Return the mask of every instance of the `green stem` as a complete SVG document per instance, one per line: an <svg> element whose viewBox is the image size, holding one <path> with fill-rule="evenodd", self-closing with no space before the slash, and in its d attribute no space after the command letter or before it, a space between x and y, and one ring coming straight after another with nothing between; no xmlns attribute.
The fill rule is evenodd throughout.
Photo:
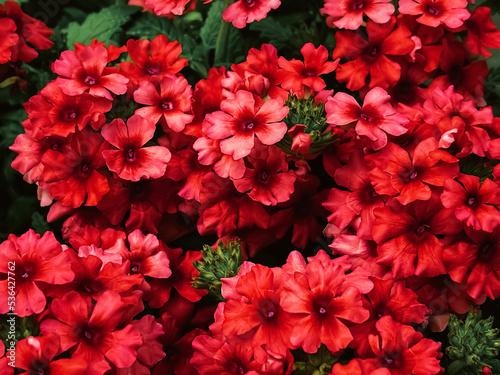
<svg viewBox="0 0 500 375"><path fill-rule="evenodd" d="M214 61L215 65L221 65L228 62L229 50L229 30L230 24L221 18L221 22L216 42L215 53ZM231 1L229 0L224 0L226 7L230 5Z"/></svg>

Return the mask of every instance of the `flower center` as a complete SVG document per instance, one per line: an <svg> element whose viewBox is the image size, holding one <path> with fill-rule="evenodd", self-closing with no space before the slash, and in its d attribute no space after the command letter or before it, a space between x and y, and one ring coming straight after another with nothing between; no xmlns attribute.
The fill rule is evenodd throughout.
<svg viewBox="0 0 500 375"><path fill-rule="evenodd" d="M139 272L140 266L139 264L134 263L131 268L131 273L133 274L137 274Z"/></svg>
<svg viewBox="0 0 500 375"><path fill-rule="evenodd" d="M93 333L88 330L84 331L84 337L88 340L92 340L94 337Z"/></svg>
<svg viewBox="0 0 500 375"><path fill-rule="evenodd" d="M274 317L275 313L274 311L269 311L267 315L268 318L270 318Z"/></svg>
<svg viewBox="0 0 500 375"><path fill-rule="evenodd" d="M478 261L482 263L490 263L494 254L495 254L496 250L496 246L490 239L479 246L477 256Z"/></svg>
<svg viewBox="0 0 500 375"><path fill-rule="evenodd" d="M370 56L374 57L376 56L378 52L378 48L377 47L373 47L370 51L370 53L369 51Z"/></svg>
<svg viewBox="0 0 500 375"><path fill-rule="evenodd" d="M310 68L305 68L302 73L304 75L302 76L309 77L316 76L317 74L317 72L315 68L313 67L308 67Z"/></svg>
<svg viewBox="0 0 500 375"><path fill-rule="evenodd" d="M320 307L319 309L319 313L323 315L328 311L323 307Z"/></svg>
<svg viewBox="0 0 500 375"><path fill-rule="evenodd" d="M251 8L255 6L256 4L257 3L253 0L244 0L247 6L247 7Z"/></svg>
<svg viewBox="0 0 500 375"><path fill-rule="evenodd" d="M370 122L372 122L373 121L373 117L370 116L362 112L360 115L360 118L365 121Z"/></svg>
<svg viewBox="0 0 500 375"><path fill-rule="evenodd" d="M259 177L262 182L267 182L269 179L269 173L266 171L262 171L260 175L260 177Z"/></svg>
<svg viewBox="0 0 500 375"><path fill-rule="evenodd" d="M81 167L82 174L83 173L88 173L89 169L89 168L87 164L83 164Z"/></svg>
<svg viewBox="0 0 500 375"><path fill-rule="evenodd" d="M126 155L127 161L132 162L136 160L136 158L135 151L132 149L128 149L126 153Z"/></svg>
<svg viewBox="0 0 500 375"><path fill-rule="evenodd" d="M26 272L24 272L21 277L24 279L27 279L29 276L30 275Z"/></svg>
<svg viewBox="0 0 500 375"><path fill-rule="evenodd" d="M427 7L427 11L430 15L434 16L438 16L441 13L439 9L438 9L432 5L430 5Z"/></svg>
<svg viewBox="0 0 500 375"><path fill-rule="evenodd" d="M352 4L352 10L357 11L364 9L365 6L364 1L358 1L353 3Z"/></svg>
<svg viewBox="0 0 500 375"><path fill-rule="evenodd" d="M467 201L467 205L473 207L476 202L476 198L474 197L470 197Z"/></svg>
<svg viewBox="0 0 500 375"><path fill-rule="evenodd" d="M173 105L172 102L163 102L161 105L162 109L168 111L172 110L173 109Z"/></svg>
<svg viewBox="0 0 500 375"><path fill-rule="evenodd" d="M52 150L57 151L59 148L59 144L55 143L51 146L51 148Z"/></svg>
<svg viewBox="0 0 500 375"><path fill-rule="evenodd" d="M90 76L87 76L84 81L87 85L91 85L91 86L96 84L97 82L97 81L94 77Z"/></svg>
<svg viewBox="0 0 500 375"><path fill-rule="evenodd" d="M150 65L146 65L145 69L150 75L154 75L158 73L159 71L158 67L156 66Z"/></svg>
<svg viewBox="0 0 500 375"><path fill-rule="evenodd" d="M409 179L412 180L414 180L418 175L419 174L415 171L414 171L409 175Z"/></svg>
<svg viewBox="0 0 500 375"><path fill-rule="evenodd" d="M385 366L390 366L394 363L394 359L393 359L389 357L384 357Z"/></svg>
<svg viewBox="0 0 500 375"><path fill-rule="evenodd" d="M253 122L249 121L247 122L243 122L241 125L242 129L245 130L252 130L255 126L255 124Z"/></svg>
<svg viewBox="0 0 500 375"><path fill-rule="evenodd" d="M420 225L415 231L416 234L420 236L421 235L426 231L425 225Z"/></svg>
<svg viewBox="0 0 500 375"><path fill-rule="evenodd" d="M72 120L76 118L76 113L74 112L66 112L65 115L65 119L68 120Z"/></svg>

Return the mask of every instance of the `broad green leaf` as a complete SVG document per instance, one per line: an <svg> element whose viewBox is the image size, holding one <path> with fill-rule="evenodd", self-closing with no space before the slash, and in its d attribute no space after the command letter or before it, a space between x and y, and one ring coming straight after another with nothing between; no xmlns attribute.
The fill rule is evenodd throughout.
<svg viewBox="0 0 500 375"><path fill-rule="evenodd" d="M279 48L287 44L293 33L291 28L288 24L284 24L272 18L266 18L260 21L250 24L250 30L257 31L259 32L261 37L264 37L269 40L269 43L274 45L275 47Z"/></svg>
<svg viewBox="0 0 500 375"><path fill-rule="evenodd" d="M50 230L49 224L48 223L46 219L38 212L34 212L32 215L32 227L36 233L42 235L46 232Z"/></svg>
<svg viewBox="0 0 500 375"><path fill-rule="evenodd" d="M27 115L25 110L21 108L22 109L12 110L1 115L0 120L0 149L6 149L13 144L18 134L24 133L24 129L22 125L22 121L26 119Z"/></svg>
<svg viewBox="0 0 500 375"><path fill-rule="evenodd" d="M72 22L68 25L67 34L67 48L73 49L75 43L90 44L94 38L104 42L108 45L113 42L112 37L115 33L119 32L124 24L129 21L131 15L140 9L132 6L126 6L114 5L103 9L99 12L90 14L81 25L77 22Z"/></svg>
<svg viewBox="0 0 500 375"><path fill-rule="evenodd" d="M216 46L217 40L221 27L221 23L224 22L222 18L222 13L225 8L225 3L221 0L217 0L212 3L209 11L208 12L207 17L203 26L200 30L200 36L205 47L209 49L214 49Z"/></svg>

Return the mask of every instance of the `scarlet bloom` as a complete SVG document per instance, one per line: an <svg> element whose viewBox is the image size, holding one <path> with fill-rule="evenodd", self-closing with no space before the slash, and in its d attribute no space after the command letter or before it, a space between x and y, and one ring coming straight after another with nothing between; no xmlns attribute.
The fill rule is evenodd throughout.
<svg viewBox="0 0 500 375"><path fill-rule="evenodd" d="M331 61L327 62L328 56L328 51L324 46L320 46L316 49L312 43L306 43L301 49L301 53L304 58L304 62L294 59L289 61L282 57L279 58L279 66L283 69L279 71L279 82L284 90L290 90L294 93L304 93L306 87L315 92L321 91L326 85L323 79L318 76L332 72L338 66L338 60L334 62Z"/></svg>
<svg viewBox="0 0 500 375"><path fill-rule="evenodd" d="M12 234L0 246L0 274L5 275L0 282L0 299L2 303L0 310L1 315L7 313L12 305L7 303L12 300L12 294L8 294L10 290L15 290L15 313L21 317L42 313L46 305L46 298L44 293L40 288L47 284L54 284L59 285L72 281L75 275L71 269L67 254L56 240L52 232L47 232L41 237L31 229L19 237ZM15 289L8 287L8 280L6 276L15 272ZM15 262L15 270L8 266Z"/></svg>
<svg viewBox="0 0 500 375"><path fill-rule="evenodd" d="M253 95L249 91L239 90L233 98L224 100L220 106L222 111L213 112L207 115L203 124L203 131L209 138L221 140L220 145L222 153L230 155L236 160L249 155L254 145L254 140L255 136L265 145L273 145L283 138L287 130L286 124L280 121L288 114L288 107L283 106L282 102L276 99L271 99L265 102L260 108L257 106Z"/></svg>
<svg viewBox="0 0 500 375"><path fill-rule="evenodd" d="M375 189L378 194L386 194L392 196L397 196L397 200L404 205L417 200L428 200L431 196L431 186L443 186L445 181L458 175L459 167L455 158L445 151L438 149L438 142L432 137L419 143L411 154L392 143L388 143L384 149L378 154L374 154L373 161L376 167L370 172Z"/></svg>
<svg viewBox="0 0 500 375"><path fill-rule="evenodd" d="M180 57L182 51L182 47L178 41L169 41L165 35L159 35L150 42L149 40L129 40L127 43L127 50L129 55L133 62L123 62L119 64L120 72L130 79L131 84L138 85L140 81L147 81L152 76L157 75L161 77L167 74L175 74L182 70L188 63L187 59Z"/></svg>
<svg viewBox="0 0 500 375"><path fill-rule="evenodd" d="M283 153L278 147L269 147L267 151L268 155L267 158L254 158L249 155L249 165L241 179L233 180L234 185L238 191L243 193L249 191L248 194L253 200L260 202L265 205L275 205L279 203L287 201L294 190L294 184L296 177L294 172L288 170L288 166Z"/></svg>
<svg viewBox="0 0 500 375"><path fill-rule="evenodd" d="M367 24L368 42L361 38L359 34L352 31L337 31L336 36L337 42L332 58L347 58L353 60L339 66L336 71L336 77L341 82L347 82L347 88L351 90L360 90L365 84L366 76L370 75L369 87L381 86L384 90L397 83L401 74L401 66L387 56L395 56L408 55L415 48L415 44L411 37L411 32L404 26L400 25L396 27L396 20L394 16L387 24L380 25L368 19Z"/></svg>
<svg viewBox="0 0 500 375"><path fill-rule="evenodd" d="M185 127L194 117L191 113L191 102L192 90L186 79L183 76L165 75L161 81L153 83L152 81L140 81L140 87L134 93L134 98L137 103L148 105L149 106L137 109L135 113L156 123L161 119L162 127L166 132L169 128L176 132L181 132Z"/></svg>
<svg viewBox="0 0 500 375"><path fill-rule="evenodd" d="M95 206L99 201L109 190L109 186L107 178L97 170L105 165L102 153L110 147L108 143L104 141L100 134L95 133L86 128L84 131L74 134L71 139L70 147L65 153L48 149L42 157L42 162L45 166L43 176L45 182L50 183L49 190L52 196L61 201L65 206L78 207L85 201L85 205L90 206Z"/></svg>
<svg viewBox="0 0 500 375"><path fill-rule="evenodd" d="M48 39L54 33L41 21L33 18L24 13L18 3L14 1L6 1L4 5L0 5L0 17L2 25L0 29L7 33L6 39L0 38L2 46L0 51L4 49L8 45L11 53L3 51L4 56L9 56L8 61L14 62L20 60L24 62L30 62L39 55L36 50L28 45L27 42L34 46L36 49L46 50L52 47L53 43ZM16 43L12 44L16 38L9 34L15 30L18 36ZM0 52L0 63L5 63L6 61L2 62L2 53ZM15 24L14 30L11 21Z"/></svg>
<svg viewBox="0 0 500 375"><path fill-rule="evenodd" d="M467 0L400 0L399 5L399 13L420 16L416 21L420 23L432 27L437 27L442 24L443 24L451 28L457 28L463 25L464 21L468 19L470 15L466 8L468 4Z"/></svg>
<svg viewBox="0 0 500 375"><path fill-rule="evenodd" d="M7 18L3 18L0 27L0 64L4 64L10 61L12 53L10 48L18 43L19 35L15 33L17 27L15 23L12 19Z"/></svg>
<svg viewBox="0 0 500 375"><path fill-rule="evenodd" d="M369 335L370 347L375 355L362 361L361 366L363 370L362 374L399 375L405 375L409 374L422 375L433 375L441 373L440 361L438 360L442 357L441 348L441 343L423 337L423 334L415 331L413 327L395 322L391 316L382 316L376 324L377 335Z"/></svg>
<svg viewBox="0 0 500 375"><path fill-rule="evenodd" d="M363 22L363 15L367 16L373 21L379 24L385 23L389 21L394 12L394 6L390 4L390 0L342 0L338 1L332 0L325 0L325 4L320 13L326 14L332 18L329 21L336 27L354 30L358 29Z"/></svg>
<svg viewBox="0 0 500 375"><path fill-rule="evenodd" d="M140 332L133 325L129 324L126 318L126 314L130 306L118 293L109 290L104 292L93 307L90 302L86 301L76 292L72 291L59 298L54 299L51 306L51 311L56 319L47 319L43 321L40 327L42 334L57 333L61 340L61 351L76 347L71 358L76 359L83 359L89 366L85 374L92 375L101 375L111 368L109 361L119 368L130 367L135 361L137 357L137 350L143 342ZM123 329L117 329L120 325Z"/></svg>
<svg viewBox="0 0 500 375"><path fill-rule="evenodd" d="M133 115L126 123L121 119L116 119L102 127L102 136L119 150L107 150L102 153L108 167L112 171L118 174L118 177L132 181L138 181L142 178L158 178L163 176L165 172L167 164L171 157L171 153L166 147L160 146L143 147L154 135L156 127L153 122L138 115Z"/></svg>
<svg viewBox="0 0 500 375"><path fill-rule="evenodd" d="M29 337L18 342L16 346L16 367L27 371L27 374L47 374L56 375L60 374L77 375L83 375L87 367L87 363L82 358L74 359L68 359L66 358L53 361L51 360L60 353L60 340L58 335L50 332L48 335L40 337Z"/></svg>
<svg viewBox="0 0 500 375"><path fill-rule="evenodd" d="M459 242L446 248L443 255L444 259L449 275L453 280L466 286L467 293L474 299L481 298L486 296L492 299L498 298L500 294L500 227L497 226L491 234L483 231L474 231L469 228L465 228L470 241L464 242Z"/></svg>
<svg viewBox="0 0 500 375"><path fill-rule="evenodd" d="M374 150L378 150L384 147L387 143L387 134L398 136L407 132L405 126L409 121L405 116L398 113L389 102L391 98L384 89L377 87L369 91L365 96L362 108L353 97L347 94L341 92L337 93L334 97L329 99L325 106L327 113L327 123L334 125L346 125L354 122L355 131L358 135L367 137L373 142L372 146Z"/></svg>
<svg viewBox="0 0 500 375"><path fill-rule="evenodd" d="M326 345L330 351L335 352L345 348L352 341L353 337L345 322L361 323L369 318L369 311L362 307L362 303L360 291L346 282L346 277L342 266L330 260L322 261L326 254L322 250L318 257L311 259L304 270L296 269L294 275L302 273L301 277L297 276L284 278L281 296L281 304L284 310L290 313L298 314L290 340L292 345L302 347L306 353L315 353L322 343Z"/></svg>
<svg viewBox="0 0 500 375"><path fill-rule="evenodd" d="M466 39L466 44L470 52L474 54L480 54L487 59L492 54L485 48L493 49L500 48L500 32L497 27L493 22L491 16L491 9L488 7L480 6L475 9L471 16L466 22L468 33Z"/></svg>
<svg viewBox="0 0 500 375"><path fill-rule="evenodd" d="M228 7L222 14L223 19L227 22L231 22L236 28L244 28L248 22L249 23L263 19L266 17L268 12L272 9L276 9L280 6L281 2L280 0L239 0Z"/></svg>
<svg viewBox="0 0 500 375"><path fill-rule="evenodd" d="M392 278L409 277L413 275L422 276L435 276L446 273L442 253L445 244L435 236L441 234L455 234L461 231L461 224L454 219L453 213L439 205L439 196L435 193L431 199L425 202L421 201L414 202L404 208L393 209L388 206L374 210L376 218L373 225L373 239L379 244L377 249L379 257L377 262L386 265L392 265Z"/></svg>
<svg viewBox="0 0 500 375"><path fill-rule="evenodd" d="M181 15L184 13L186 5L190 0L145 0L145 6L151 9L155 14L160 15L168 16L177 15Z"/></svg>
<svg viewBox="0 0 500 375"><path fill-rule="evenodd" d="M278 275L270 269L258 264L253 266L249 272L239 278L237 282L235 295L228 295L223 291L224 296L228 298L224 307L223 334L227 337L236 336L249 342L254 349L264 345L273 352L280 353L285 353L289 345L289 340L293 325L292 315L284 310L280 304L280 294L277 289Z"/></svg>
<svg viewBox="0 0 500 375"><path fill-rule="evenodd" d="M94 98L90 94L86 93L76 96L72 96L66 95L56 83L51 82L37 95L32 97L25 105L26 111L28 112L31 124L40 130L44 136L48 136L57 135L62 137L66 137L77 129L82 130L90 122L94 112L104 113L110 110L112 105L111 101L103 98Z"/></svg>
<svg viewBox="0 0 500 375"><path fill-rule="evenodd" d="M475 176L460 174L456 180L447 180L444 185L444 190L441 196L441 201L446 208L453 208L457 219L476 230L482 230L488 232L492 232L500 223L500 213L494 204L500 204L500 199L498 196L498 186L487 177L481 185L479 178Z"/></svg>
<svg viewBox="0 0 500 375"><path fill-rule="evenodd" d="M52 70L60 76L55 81L61 88L64 93L71 96L80 95L88 91L93 97L114 100L110 92L118 95L123 94L127 91L128 78L118 73L118 69L114 67L108 67L106 66L111 56L106 48L102 45L98 43L93 43L89 46L85 46L74 51L65 51L61 54L60 59L55 61L52 65Z"/></svg>

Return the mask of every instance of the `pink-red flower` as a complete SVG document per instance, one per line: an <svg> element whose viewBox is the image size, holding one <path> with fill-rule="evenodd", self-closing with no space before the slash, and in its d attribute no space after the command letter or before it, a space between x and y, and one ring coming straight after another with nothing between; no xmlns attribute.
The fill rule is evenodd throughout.
<svg viewBox="0 0 500 375"><path fill-rule="evenodd" d="M422 24L433 27L437 27L442 24L443 24L451 28L456 28L462 26L464 22L470 17L470 13L467 11L466 7L468 4L467 0L400 0L399 5L399 13L418 16L417 21Z"/></svg>
<svg viewBox="0 0 500 375"><path fill-rule="evenodd" d="M74 51L65 51L61 54L60 59L55 61L52 65L52 70L60 76L55 81L61 88L64 93L71 96L80 95L88 91L93 97L113 100L111 93L118 95L123 94L127 91L127 84L129 79L118 73L117 67L106 67L109 61L111 56L108 50L102 45L98 43L93 43L89 46L85 46Z"/></svg>
<svg viewBox="0 0 500 375"><path fill-rule="evenodd" d="M283 69L279 71L279 82L284 90L290 90L294 93L304 93L307 87L310 91L318 92L323 89L326 85L323 79L318 76L330 73L337 67L338 61L327 61L328 57L328 50L323 46L320 45L316 50L313 43L306 43L301 49L301 53L304 58L304 62L294 59L289 61L282 57L279 58L279 66Z"/></svg>
<svg viewBox="0 0 500 375"><path fill-rule="evenodd" d="M12 19L8 18L2 18L2 22L0 25L0 64L4 64L10 61L12 54L11 47L16 45L19 39L19 35L15 33L17 27L15 23Z"/></svg>
<svg viewBox="0 0 500 375"><path fill-rule="evenodd" d="M165 132L169 128L176 132L181 132L185 127L194 117L191 113L191 102L192 90L186 79L182 76L178 77L171 75L165 75L162 80L158 82L146 81L141 81L139 88L134 93L134 100L138 103L148 105L145 107L137 109L135 113L156 123L161 119L162 126Z"/></svg>
<svg viewBox="0 0 500 375"><path fill-rule="evenodd" d="M500 204L500 198L498 195L499 186L487 178L481 184L479 178L475 176L460 174L456 180L447 180L444 185L444 190L440 197L444 207L454 209L457 219L476 230L482 230L488 232L492 232L500 223L500 213L494 205Z"/></svg>
<svg viewBox="0 0 500 375"><path fill-rule="evenodd" d="M8 304L8 297L15 297L14 313L21 317L42 313L47 303L46 297L41 288L49 283L58 285L67 283L73 280L75 275L68 260L68 255L56 240L52 232L47 232L41 237L32 230L18 237L12 234L0 246L0 273L5 275L0 284L0 300L2 304L0 308L0 313L5 315L13 304ZM10 280L11 285L14 278L14 288L8 288L9 282L6 276L15 274ZM15 291L14 295L8 291Z"/></svg>
<svg viewBox="0 0 500 375"><path fill-rule="evenodd" d="M365 15L373 21L380 24L387 23L394 12L394 7L390 2L390 0L342 0L338 1L332 0L325 0L325 5L321 10L322 14L326 14L332 18L329 21L336 27L354 30L358 29L363 22L363 15Z"/></svg>
<svg viewBox="0 0 500 375"><path fill-rule="evenodd" d="M250 154L255 142L255 136L265 145L272 145L281 140L287 131L287 127L285 123L280 121L288 114L288 107L283 106L282 102L276 99L271 99L267 101L260 107L256 103L253 95L247 91L241 90L236 93L234 98L224 100L220 106L222 111L213 112L207 115L203 124L203 131L209 138L222 140L220 143L221 151L225 154L231 155L235 160L240 159Z"/></svg>
<svg viewBox="0 0 500 375"><path fill-rule="evenodd" d="M165 172L167 164L171 158L171 154L167 147L157 146L143 147L154 135L156 128L155 123L138 115L133 115L126 123L121 119L116 119L102 127L102 135L107 141L119 150L107 150L103 152L103 156L109 169L114 172L121 178L132 181L138 181L142 178L158 178L163 176Z"/></svg>
<svg viewBox="0 0 500 375"><path fill-rule="evenodd" d="M398 113L389 102L391 98L383 88L375 87L366 94L362 108L352 96L342 92L337 93L334 97L329 99L325 106L327 113L327 123L334 125L345 125L353 123L357 134L361 136L365 136L371 140L373 149L378 150L384 147L387 143L387 134L398 136L407 132L407 128L403 127L410 121L403 115Z"/></svg>
<svg viewBox="0 0 500 375"><path fill-rule="evenodd" d="M279 0L238 0L227 8L222 14L224 20L231 23L238 28L244 28L247 24L255 21L259 21L267 16L267 14L271 9L275 9L279 7L282 2Z"/></svg>

